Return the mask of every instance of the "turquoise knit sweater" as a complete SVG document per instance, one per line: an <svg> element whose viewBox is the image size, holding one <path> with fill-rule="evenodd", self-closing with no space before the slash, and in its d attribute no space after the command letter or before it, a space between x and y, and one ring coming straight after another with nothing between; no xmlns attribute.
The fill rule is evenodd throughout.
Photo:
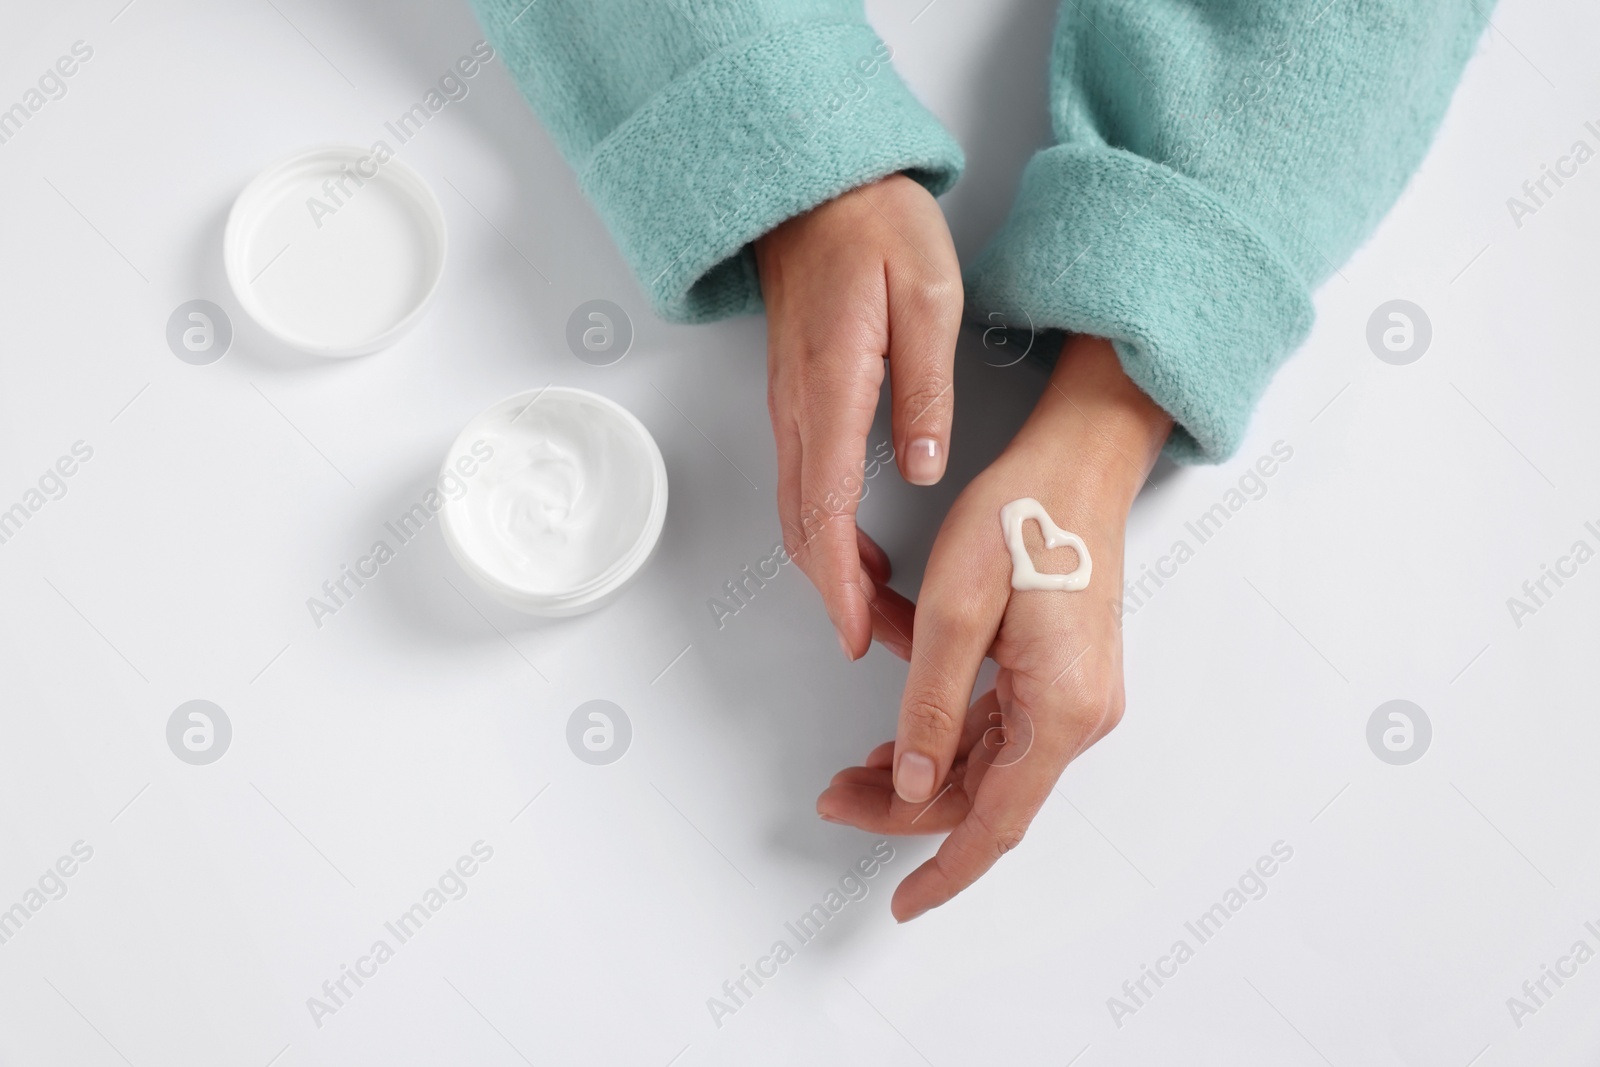
<svg viewBox="0 0 1600 1067"><path fill-rule="evenodd" d="M1428 146L1487 16L1475 0L1065 0L1049 70L1054 138L1028 165L1007 223L965 274L969 317L1112 338L1128 375L1177 420L1168 451L1179 459L1220 460L1235 450L1266 382L1311 328L1311 291L1351 254L1392 204ZM890 51L865 22L860 0L504 0L473 0L486 31L571 164L660 314L675 321L703 321L760 309L760 288L749 243L779 223L866 181L904 171L938 195L956 180L964 163L959 146L903 85L889 63Z"/></svg>

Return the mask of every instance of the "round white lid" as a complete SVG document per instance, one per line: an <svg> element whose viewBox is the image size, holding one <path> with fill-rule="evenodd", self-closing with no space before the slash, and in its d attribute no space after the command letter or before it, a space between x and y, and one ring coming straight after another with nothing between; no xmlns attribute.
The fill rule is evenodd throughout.
<svg viewBox="0 0 1600 1067"><path fill-rule="evenodd" d="M265 170L241 192L230 214L224 237L225 268L232 289L244 309L271 334L298 350L341 358L373 352L394 342L419 319L436 290L444 268L447 240L443 213L433 191L416 171L390 155L350 146L328 146L300 153Z"/></svg>

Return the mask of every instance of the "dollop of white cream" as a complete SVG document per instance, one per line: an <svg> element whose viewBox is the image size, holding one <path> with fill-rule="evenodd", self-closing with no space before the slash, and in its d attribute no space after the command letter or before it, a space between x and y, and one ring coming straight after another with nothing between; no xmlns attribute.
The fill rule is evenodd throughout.
<svg viewBox="0 0 1600 1067"><path fill-rule="evenodd" d="M613 414L565 390L549 396L539 396L505 420L487 426L481 436L494 452L463 496L449 505L456 510L453 526L470 556L502 583L535 594L566 595L598 583L627 560L649 520L652 498L652 459Z"/></svg>
<svg viewBox="0 0 1600 1067"><path fill-rule="evenodd" d="M1026 496L1004 505L999 513L1004 539L1012 557L1013 569L1011 585L1014 590L1080 591L1089 585L1092 569L1092 560L1082 537L1058 527L1039 500ZM1039 524L1046 548L1051 549L1070 546L1077 552L1079 562L1076 569L1069 574L1042 574L1038 572L1028 553L1023 534L1024 522L1033 518Z"/></svg>

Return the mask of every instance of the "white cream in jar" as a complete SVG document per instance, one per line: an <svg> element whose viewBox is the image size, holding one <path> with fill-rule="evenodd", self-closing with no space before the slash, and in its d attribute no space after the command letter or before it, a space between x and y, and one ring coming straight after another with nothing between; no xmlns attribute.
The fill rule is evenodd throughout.
<svg viewBox="0 0 1600 1067"><path fill-rule="evenodd" d="M541 615L568 615L590 610L610 600L645 565L658 542L665 516L667 493L665 466L655 442L637 418L609 399L580 389L549 387L513 396L489 408L465 428L446 459L446 471L475 445L492 451L462 494L448 501L443 512L446 541L459 563L481 586L515 608Z"/></svg>

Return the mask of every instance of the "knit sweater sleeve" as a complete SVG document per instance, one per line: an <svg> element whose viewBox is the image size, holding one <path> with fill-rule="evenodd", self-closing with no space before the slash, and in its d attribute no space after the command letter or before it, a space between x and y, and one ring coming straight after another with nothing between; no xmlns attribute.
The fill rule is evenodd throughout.
<svg viewBox="0 0 1600 1067"><path fill-rule="evenodd" d="M958 145L912 95L890 66L890 50L868 26L858 0L473 0L480 23L579 178L582 188L607 225L659 314L674 321L705 321L760 308L760 289L749 243L782 222L851 189L892 173L906 172L938 195L955 182L964 161Z"/></svg>
<svg viewBox="0 0 1600 1067"><path fill-rule="evenodd" d="M1056 143L1030 160L1008 222L967 273L968 315L983 321L1094 334L1112 339L1129 376L1176 419L1167 453L1180 461L1220 461L1237 449L1253 407L1276 369L1307 336L1313 316L1310 292L1350 255L1391 206L1427 149L1487 16L1474 0L1064 0L1052 56L1051 109Z"/></svg>

